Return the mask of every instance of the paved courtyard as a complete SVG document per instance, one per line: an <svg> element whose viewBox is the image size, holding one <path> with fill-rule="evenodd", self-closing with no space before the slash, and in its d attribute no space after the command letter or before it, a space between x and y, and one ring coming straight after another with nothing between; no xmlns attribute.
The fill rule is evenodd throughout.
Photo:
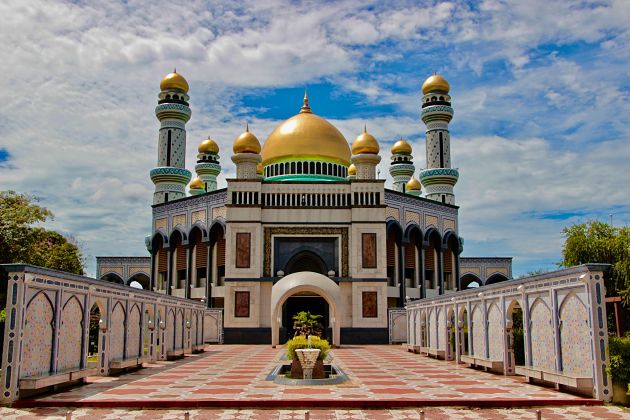
<svg viewBox="0 0 630 420"><path fill-rule="evenodd" d="M70 418L77 420L111 420L126 419L149 420L184 420L187 411L191 420L291 420L303 420L307 411L309 420L420 420L423 411L425 420L476 420L480 419L531 420L536 419L536 411L540 409L542 419L554 419L558 420L569 419L630 419L630 412L619 407L609 406L576 406L574 407L554 407L519 409L486 409L440 408L377 410L307 410L301 409L285 410L235 409L169 410L146 410L100 409L83 408L70 410L61 408L18 409L0 408L0 418L5 419L66 419L69 412Z"/></svg>
<svg viewBox="0 0 630 420"><path fill-rule="evenodd" d="M22 401L20 406L57 406L159 408L205 407L228 408L272 408L276 409L308 407L331 408L386 408L431 406L471 406L484 407L500 405L506 407L544 405L589 405L597 401L526 383L522 378L497 375L406 352L399 346L346 346L332 351L334 363L345 371L351 380L338 385L314 386L295 386L279 385L266 380L267 375L278 364L285 350L264 345L215 345L204 353L173 362L159 362L141 370L116 377L97 377L89 379L89 384L72 388L63 392L40 397L33 401Z"/></svg>

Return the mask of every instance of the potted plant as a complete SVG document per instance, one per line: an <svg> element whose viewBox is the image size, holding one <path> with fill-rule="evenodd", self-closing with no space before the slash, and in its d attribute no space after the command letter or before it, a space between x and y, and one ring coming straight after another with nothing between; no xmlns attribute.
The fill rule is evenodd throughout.
<svg viewBox="0 0 630 420"><path fill-rule="evenodd" d="M303 378L303 371L296 355L295 350L308 348L308 340L306 336L299 335L295 337L287 342L287 357L292 361L291 366L291 378ZM330 349L330 345L327 341L316 336L311 336L311 348L319 349L320 351L317 361L313 370L312 379L323 379L325 376L324 366L323 362L327 355Z"/></svg>

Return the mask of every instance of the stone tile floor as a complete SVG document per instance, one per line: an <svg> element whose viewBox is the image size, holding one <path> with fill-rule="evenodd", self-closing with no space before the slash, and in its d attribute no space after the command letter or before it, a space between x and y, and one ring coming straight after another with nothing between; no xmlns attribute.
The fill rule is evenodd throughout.
<svg viewBox="0 0 630 420"><path fill-rule="evenodd" d="M237 410L228 409L212 410L189 410L189 419L194 420L229 420L252 420L281 419L304 420L306 411L308 411L310 420L403 420L420 420L422 410L426 420L443 419L463 420L494 419L536 419L536 409L475 409L453 408L418 408L416 409L373 410L262 410L249 409ZM5 419L67 419L66 414L70 413L69 418L74 420L121 419L154 420L164 419L175 420L185 420L185 410L164 410L80 409L53 408L21 409L0 408L0 418ZM541 419L630 419L630 411L614 406L578 406L576 407L551 407L541 408Z"/></svg>
<svg viewBox="0 0 630 420"><path fill-rule="evenodd" d="M381 401L409 402L409 406L424 406L423 401L440 401L447 405L473 406L480 401L489 401L509 407L520 401L530 404L564 400L570 404L580 405L590 401L574 395L526 383L521 377L497 375L407 352L400 346L375 345L371 346L347 346L333 350L334 362L350 376L350 381L337 385L303 387L279 385L265 380L266 376L279 361L285 350L264 345L216 345L205 353L187 357L181 361L155 363L144 369L117 377L102 377L90 378L91 383L36 399L37 404L63 404L69 406L93 402L110 403L110 407L123 407L168 408L169 401L185 402L206 401L231 401L233 405L215 406L219 408L257 407L262 408L292 408L300 405L281 405L288 401L315 402L330 402L329 408L340 401ZM277 401L279 406L262 405L270 401ZM330 411L324 418L336 415L337 411ZM384 418L397 418L384 411ZM366 408L358 404L349 408ZM397 406L383 404L389 409ZM379 412L366 411L371 415ZM594 406L588 410L599 410Z"/></svg>

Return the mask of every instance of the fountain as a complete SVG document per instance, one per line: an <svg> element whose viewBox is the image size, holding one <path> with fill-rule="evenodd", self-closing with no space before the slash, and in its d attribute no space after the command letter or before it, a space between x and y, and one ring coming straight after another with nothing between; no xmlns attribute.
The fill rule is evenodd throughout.
<svg viewBox="0 0 630 420"><path fill-rule="evenodd" d="M304 349L296 349L295 351L303 371L303 379L308 380L312 379L312 372L320 352L320 349L315 349L311 348L311 337L310 334L307 338L308 342L308 348Z"/></svg>

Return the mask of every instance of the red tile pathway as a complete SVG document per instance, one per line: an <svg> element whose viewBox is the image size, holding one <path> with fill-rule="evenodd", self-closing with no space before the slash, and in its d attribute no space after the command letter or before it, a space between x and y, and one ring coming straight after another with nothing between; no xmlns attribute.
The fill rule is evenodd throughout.
<svg viewBox="0 0 630 420"><path fill-rule="evenodd" d="M236 409L168 410L138 410L81 408L77 409L53 408L20 409L0 408L0 416L3 420L51 419L64 420L69 412L71 419L80 420L116 420L120 419L147 420L184 420L187 411L191 420L290 420L303 420L308 410L310 420L419 420L423 411L426 420L478 420L482 419L531 420L536 419L536 408L504 409L471 409L444 407L436 408L425 408L382 410L323 410L319 409L309 410L302 409L286 410ZM548 407L540 408L542 419L572 420L615 419L630 419L630 411L616 406L579 406L577 407Z"/></svg>
<svg viewBox="0 0 630 420"><path fill-rule="evenodd" d="M388 408L442 406L495 407L602 404L597 401L526 383L521 378L493 374L471 369L453 362L446 362L406 352L399 346L347 346L332 351L333 363L339 365L349 377L349 381L342 384L310 387L278 385L265 379L267 375L279 362L284 350L262 345L223 345L212 347L210 351L174 362L161 362L149 365L145 369L116 377L98 377L89 379L89 384L73 388L64 392L16 403L20 407L42 407L63 406L113 408L198 408L205 407L228 408L269 408L278 409L302 407L327 408Z"/></svg>

